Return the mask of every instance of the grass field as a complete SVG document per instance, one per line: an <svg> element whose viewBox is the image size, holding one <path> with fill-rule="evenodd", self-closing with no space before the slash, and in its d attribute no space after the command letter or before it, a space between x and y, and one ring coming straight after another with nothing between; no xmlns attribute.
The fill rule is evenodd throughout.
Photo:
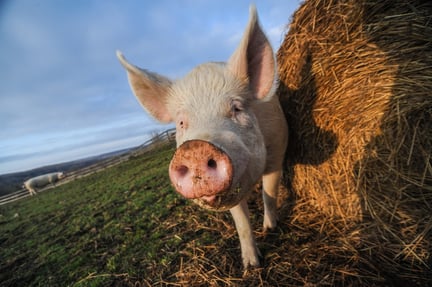
<svg viewBox="0 0 432 287"><path fill-rule="evenodd" d="M167 178L167 167L174 150L174 146L166 146L155 152L134 158L124 163L92 175L7 205L0 207L0 286L171 286L189 285L193 282L207 284L206 278L197 278L196 274L188 274L185 262L214 273L214 262L225 262L230 270L238 270L238 274L213 274L213 282L217 282L220 277L228 277L223 282L237 282L242 279L238 239L229 214L205 211L183 199L173 191ZM212 261L211 256L219 258Z"/></svg>
<svg viewBox="0 0 432 287"><path fill-rule="evenodd" d="M161 250L169 246L174 249L182 242L162 231L164 227L161 223L177 205L185 205L171 190L165 176L167 164L172 153L171 148L166 148L154 156L144 156L93 175L5 206L0 206L0 256L1 260L0 281L1 286L102 286L118 280L138 279L146 277L147 270L151 265L168 264L175 259L173 252L167 252L161 257ZM160 240L167 236L166 240Z"/></svg>
<svg viewBox="0 0 432 287"><path fill-rule="evenodd" d="M178 261L179 255L178 249L185 245L185 238L178 237L175 230L182 225L180 221L177 226L168 226L165 219L184 216L186 202L173 192L167 180L167 167L173 151L173 147L166 147L156 153L135 158L125 163L93 175L5 206L0 206L0 286L85 286L132 285L136 282L146 282L150 284L169 276L165 270Z"/></svg>
<svg viewBox="0 0 432 287"><path fill-rule="evenodd" d="M128 161L97 173L7 205L0 206L0 286L220 286L350 286L353 281L360 286L367 286L368 278L359 276L358 253L338 232L328 233L328 224L333 226L334 222L312 222L307 225L294 225L291 216L292 200L286 200L286 190L282 190L282 203L279 208L280 225L274 232L266 233L261 232L263 213L262 201L259 194L255 192L249 201L251 220L262 256L262 268L256 268L243 272L238 237L229 212L211 212L203 209L177 195L170 186L167 173L168 165L174 150L172 145L162 147L156 151L132 158Z"/></svg>

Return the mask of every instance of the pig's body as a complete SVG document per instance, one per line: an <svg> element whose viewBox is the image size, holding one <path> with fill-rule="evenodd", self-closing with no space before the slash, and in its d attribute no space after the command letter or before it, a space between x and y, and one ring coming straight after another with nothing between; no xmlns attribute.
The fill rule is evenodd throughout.
<svg viewBox="0 0 432 287"><path fill-rule="evenodd" d="M29 179L24 182L24 187L29 191L30 195L32 195L36 194L36 189L38 188L42 188L49 184L53 184L59 180L60 179L64 177L64 173L62 172L53 172L55 173L50 173L34 177Z"/></svg>
<svg viewBox="0 0 432 287"><path fill-rule="evenodd" d="M276 225L276 196L282 174L282 167L286 148L288 140L288 127L280 105L279 100L275 95L270 101L263 103L254 110L258 120L261 132L262 132L266 149L266 160L265 169L263 175L263 193L270 192L269 196L263 196L266 205L263 225L264 229L273 229ZM266 214L268 213L275 213L273 214Z"/></svg>
<svg viewBox="0 0 432 287"><path fill-rule="evenodd" d="M216 210L231 210L240 239L244 267L259 265L258 252L249 219L247 199L255 183L262 177L265 212L263 229L274 228L276 224L276 201L282 166L287 140L287 126L278 99L274 96L276 77L276 65L271 47L257 22L256 10L252 7L250 20L244 36L239 46L227 63L208 63L198 66L182 79L174 82L164 77L138 68L128 63L119 52L118 56L123 66L127 69L131 87L139 101L150 114L162 122L175 121L177 148L169 167L170 179L177 192L206 208Z"/></svg>

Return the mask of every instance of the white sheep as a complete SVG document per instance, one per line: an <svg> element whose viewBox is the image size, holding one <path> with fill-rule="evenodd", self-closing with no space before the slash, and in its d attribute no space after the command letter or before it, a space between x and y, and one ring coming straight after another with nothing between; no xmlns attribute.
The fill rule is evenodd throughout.
<svg viewBox="0 0 432 287"><path fill-rule="evenodd" d="M30 193L30 195L35 195L36 193L36 188L41 188L51 183L54 184L60 179L64 178L65 174L62 172L53 172L55 173L50 173L31 178L27 180L24 182L24 186Z"/></svg>

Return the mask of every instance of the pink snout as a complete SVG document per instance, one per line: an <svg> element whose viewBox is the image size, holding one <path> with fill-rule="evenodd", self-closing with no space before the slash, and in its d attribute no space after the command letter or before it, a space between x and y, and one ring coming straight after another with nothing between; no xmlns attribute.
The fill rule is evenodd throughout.
<svg viewBox="0 0 432 287"><path fill-rule="evenodd" d="M211 143L201 140L191 140L185 142L178 147L171 161L169 168L169 173L170 179L177 192L189 199L203 198L209 201L213 200L217 194L228 190L231 186L233 175L233 169L231 160L226 153Z"/></svg>

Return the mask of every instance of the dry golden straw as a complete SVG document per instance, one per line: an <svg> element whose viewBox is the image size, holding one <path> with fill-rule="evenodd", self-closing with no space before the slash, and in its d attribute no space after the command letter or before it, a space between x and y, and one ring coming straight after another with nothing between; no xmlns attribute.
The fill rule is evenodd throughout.
<svg viewBox="0 0 432 287"><path fill-rule="evenodd" d="M279 93L290 128L290 144L287 155L287 184L296 199L291 223L314 229L322 236L329 236L318 242L327 256L346 261L346 270L334 270L338 277L358 277L374 284L385 282L389 284L432 284L431 259L432 219L432 3L425 1L306 1L295 14L290 29L278 54L281 82ZM344 282L344 278L336 278L336 282Z"/></svg>

